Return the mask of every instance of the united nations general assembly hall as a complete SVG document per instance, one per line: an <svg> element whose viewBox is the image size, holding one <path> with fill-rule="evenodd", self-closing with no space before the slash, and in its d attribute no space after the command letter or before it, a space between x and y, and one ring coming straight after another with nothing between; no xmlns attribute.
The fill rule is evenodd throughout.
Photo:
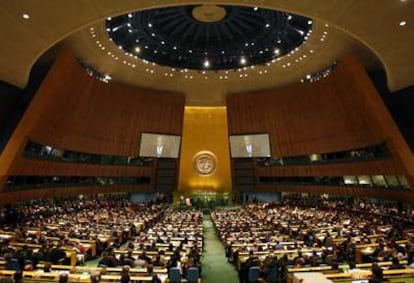
<svg viewBox="0 0 414 283"><path fill-rule="evenodd" d="M0 2L0 226L0 282L27 283L343 283L414 282L414 0L315 1L261 0L235 1L111 0L37 1L20 0Z"/></svg>

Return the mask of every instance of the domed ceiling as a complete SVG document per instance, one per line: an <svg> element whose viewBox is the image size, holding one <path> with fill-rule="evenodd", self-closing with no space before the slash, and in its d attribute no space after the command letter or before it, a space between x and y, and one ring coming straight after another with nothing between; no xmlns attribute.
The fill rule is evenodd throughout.
<svg viewBox="0 0 414 283"><path fill-rule="evenodd" d="M126 52L147 61L162 65L180 69L213 70L225 70L263 64L277 58L284 56L297 48L307 40L311 32L312 20L308 18L283 12L255 7L209 5L190 5L146 10L108 18L106 22L107 33L112 41Z"/></svg>
<svg viewBox="0 0 414 283"><path fill-rule="evenodd" d="M276 1L253 0L249 1L193 1L125 0L121 1L103 0L56 1L46 0L40 3L27 1L6 1L0 4L0 35L4 40L0 46L0 79L20 87L26 84L33 64L50 50L70 48L82 64L100 73L112 77L112 81L147 88L181 92L185 94L187 105L202 106L224 105L227 93L252 91L271 88L275 89L299 82L310 75L323 71L348 52L355 52L367 67L385 68L389 87L393 91L412 85L414 69L414 55L412 51L414 43L414 9L412 0L381 1L374 0L358 1L338 1L322 0L317 3L284 0Z"/></svg>

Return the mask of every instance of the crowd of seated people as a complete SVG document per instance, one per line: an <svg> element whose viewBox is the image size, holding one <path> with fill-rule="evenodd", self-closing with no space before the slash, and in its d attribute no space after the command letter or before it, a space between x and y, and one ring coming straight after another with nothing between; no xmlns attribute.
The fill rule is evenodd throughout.
<svg viewBox="0 0 414 283"><path fill-rule="evenodd" d="M395 209L362 201L351 206L345 202L322 200L315 201L305 200L286 200L282 204L256 203L247 204L244 208L225 210L213 211L211 216L220 238L226 246L226 255L230 261L235 263L238 267L241 282L249 282L249 272L252 267L258 267L258 274L264 278L285 281L290 267L314 267L327 266L335 271L341 263L352 267L360 263L389 262L389 268L393 269L406 268L399 262L412 263L414 256L414 248L410 231L414 226L412 222L406 218L401 222L401 213L396 212Z"/></svg>
<svg viewBox="0 0 414 283"><path fill-rule="evenodd" d="M19 204L13 207L13 214L16 222L8 221L1 226L0 233L0 256L5 263L5 269L30 271L36 269L40 266L46 272L50 272L50 265L75 265L84 264L85 258L92 258L101 256L105 257L109 251L118 248L127 241L152 226L163 217L164 204L146 203L132 204L123 196L104 196L106 197L70 198L51 200L42 200Z"/></svg>
<svg viewBox="0 0 414 283"><path fill-rule="evenodd" d="M165 214L163 219L147 230L138 234L134 239L131 239L125 247L114 251L114 258L119 261L121 265L127 265L133 268L147 268L149 273L154 274L153 270L156 268L159 270L167 270L169 277L174 276L181 278L188 278L190 269L196 270L197 276L201 277L201 256L203 244L202 212L195 210L189 210L179 211L173 210ZM172 274L174 270L177 274Z"/></svg>

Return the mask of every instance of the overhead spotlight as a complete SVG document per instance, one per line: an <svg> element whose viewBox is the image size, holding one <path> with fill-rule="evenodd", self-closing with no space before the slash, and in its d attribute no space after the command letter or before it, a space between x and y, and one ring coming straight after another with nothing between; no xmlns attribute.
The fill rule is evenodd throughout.
<svg viewBox="0 0 414 283"><path fill-rule="evenodd" d="M150 27L152 27L152 23L148 23L148 27L152 28Z"/></svg>
<svg viewBox="0 0 414 283"><path fill-rule="evenodd" d="M22 13L22 18L27 20L30 19L30 15L26 13L24 13L23 15Z"/></svg>
<svg viewBox="0 0 414 283"><path fill-rule="evenodd" d="M108 17L107 20L110 21L113 19L110 17Z"/></svg>
<svg viewBox="0 0 414 283"><path fill-rule="evenodd" d="M279 48L275 48L274 50L274 54L279 55L280 53L280 49Z"/></svg>
<svg viewBox="0 0 414 283"><path fill-rule="evenodd" d="M310 25L314 22L312 20L308 20L308 25Z"/></svg>
<svg viewBox="0 0 414 283"><path fill-rule="evenodd" d="M129 18L132 18L133 16L130 12L128 15Z"/></svg>
<svg viewBox="0 0 414 283"><path fill-rule="evenodd" d="M243 56L240 58L240 63L241 65L245 65L247 62L246 58Z"/></svg>
<svg viewBox="0 0 414 283"><path fill-rule="evenodd" d="M271 27L270 26L270 24L268 23L264 26L267 28Z"/></svg>
<svg viewBox="0 0 414 283"><path fill-rule="evenodd" d="M404 26L408 23L406 21L402 21L399 23L400 26Z"/></svg>
<svg viewBox="0 0 414 283"><path fill-rule="evenodd" d="M210 66L210 61L207 59L205 59L203 63L203 65L205 68L209 68Z"/></svg>
<svg viewBox="0 0 414 283"><path fill-rule="evenodd" d="M252 10L257 11L258 9L258 7L254 7L254 9Z"/></svg>

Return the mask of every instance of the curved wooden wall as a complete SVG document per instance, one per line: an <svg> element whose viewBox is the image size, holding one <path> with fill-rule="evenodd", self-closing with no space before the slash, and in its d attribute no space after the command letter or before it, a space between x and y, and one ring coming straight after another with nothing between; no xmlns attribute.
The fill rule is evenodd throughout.
<svg viewBox="0 0 414 283"><path fill-rule="evenodd" d="M146 132L181 135L184 115L185 98L183 94L137 88L119 84L115 82L104 83L88 75L69 51L63 51L56 60L35 96L31 104L19 124L0 158L0 184L1 186L9 175L35 175L44 176L48 175L73 176L144 176L154 178L157 162L150 168L146 167L82 164L31 159L22 157L22 151L28 139L35 140L40 143L58 148L88 153L127 156L138 156L141 132ZM50 192L50 196L58 195L59 189L40 189L33 191L39 192L39 197L43 197L45 192ZM81 191L77 189L72 194L76 194ZM155 186L152 179L151 184ZM90 191L89 187L85 190Z"/></svg>
<svg viewBox="0 0 414 283"><path fill-rule="evenodd" d="M118 84L114 82L104 83L88 75L70 54L64 54L56 63L52 71L39 91L41 95L51 95L55 98L45 107L44 111L35 125L27 135L41 144L49 144L56 147L90 153L129 156L134 156L138 154L141 132L156 132L181 135L185 100L183 94L141 89Z"/></svg>
<svg viewBox="0 0 414 283"><path fill-rule="evenodd" d="M12 192L6 192L0 193L0 205L33 199L45 199L53 197L60 197L77 195L84 194L112 193L117 192L134 192L138 191L143 192L149 192L153 191L152 187L148 185L132 186L134 185L115 185L113 186L98 186L78 187L80 186L73 187L65 186L67 187L40 188L29 190L23 190Z"/></svg>
<svg viewBox="0 0 414 283"><path fill-rule="evenodd" d="M377 144L385 140L384 135L373 126L369 111L360 90L347 75L347 64L342 62L330 76L314 83L300 83L288 88L277 90L268 90L256 92L231 94L227 98L229 134L260 133L270 133L271 149L273 156L290 156L317 153L335 152Z"/></svg>
<svg viewBox="0 0 414 283"><path fill-rule="evenodd" d="M131 166L107 165L88 164L80 163L61 162L57 161L46 160L25 158L19 157L14 164L13 170L11 175L22 175L31 176L35 175L62 176L66 175L77 176L148 176L151 178L154 166L147 167Z"/></svg>
<svg viewBox="0 0 414 283"><path fill-rule="evenodd" d="M356 175L404 175L412 187L414 183L414 157L363 67L353 55L346 55L330 76L313 83L302 83L283 89L230 94L227 98L229 134L269 133L270 137L272 155L280 157L344 151L374 145L385 141L393 157L381 160L337 163L319 165L297 166L258 167L252 159L251 171L236 172L234 159L233 164L233 175L248 174L257 181L262 176L333 176ZM342 193L369 196L376 196L376 190L369 191L337 187L313 186L323 193ZM394 195L413 197L410 193L391 192L379 189L378 194L384 197L401 198ZM252 189L258 191L276 189L276 186L256 185ZM298 186L297 191L314 191L312 186Z"/></svg>
<svg viewBox="0 0 414 283"><path fill-rule="evenodd" d="M255 171L257 176L287 176L285 177L294 176L330 176L361 175L402 175L403 170L400 164L399 164L392 159L385 159L381 160L377 160L361 162L351 162L337 163L314 165L302 165L288 166L266 167L255 166Z"/></svg>
<svg viewBox="0 0 414 283"><path fill-rule="evenodd" d="M382 189L376 188L362 187L354 186L356 187L330 186L309 186L293 185L289 186L283 185L265 185L261 186L257 186L257 190L263 192L271 192L275 191L280 192L289 192L296 193L305 192L309 193L330 194L348 196L354 196L372 198L379 198L399 201L409 203L414 203L414 191L401 191L390 189Z"/></svg>

